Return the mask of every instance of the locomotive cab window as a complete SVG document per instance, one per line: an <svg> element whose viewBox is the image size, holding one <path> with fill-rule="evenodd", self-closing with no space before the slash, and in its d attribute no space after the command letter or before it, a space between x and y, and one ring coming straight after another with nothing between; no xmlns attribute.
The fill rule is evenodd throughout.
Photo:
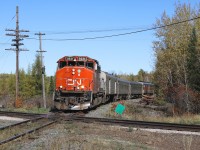
<svg viewBox="0 0 200 150"><path fill-rule="evenodd" d="M82 61L78 61L77 64L77 66L84 66L84 62Z"/></svg>
<svg viewBox="0 0 200 150"><path fill-rule="evenodd" d="M74 61L68 61L68 66L75 66L76 64L76 62Z"/></svg>
<svg viewBox="0 0 200 150"><path fill-rule="evenodd" d="M66 66L68 64L64 61L61 61L61 63L60 61L58 65L60 69Z"/></svg>
<svg viewBox="0 0 200 150"><path fill-rule="evenodd" d="M86 67L90 69L94 69L94 65L93 62L86 62Z"/></svg>

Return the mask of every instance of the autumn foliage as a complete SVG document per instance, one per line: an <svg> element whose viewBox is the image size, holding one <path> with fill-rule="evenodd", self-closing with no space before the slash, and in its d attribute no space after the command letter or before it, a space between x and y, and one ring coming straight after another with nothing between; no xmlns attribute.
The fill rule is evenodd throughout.
<svg viewBox="0 0 200 150"><path fill-rule="evenodd" d="M194 113L200 113L200 95L199 97L200 89L200 31L200 19L194 19L191 21L183 21L186 20L190 20L195 17L200 16L200 6L195 8L191 8L190 4L181 4L179 3L175 5L175 10L173 16L168 16L166 12L164 12L161 18L157 20L155 26L165 26L167 27L157 29L155 33L157 40L153 41L153 46L155 54L155 69L154 78L156 89L156 93L159 99L172 103L177 109L181 113L187 112ZM170 24L174 24L175 25L167 26Z"/></svg>

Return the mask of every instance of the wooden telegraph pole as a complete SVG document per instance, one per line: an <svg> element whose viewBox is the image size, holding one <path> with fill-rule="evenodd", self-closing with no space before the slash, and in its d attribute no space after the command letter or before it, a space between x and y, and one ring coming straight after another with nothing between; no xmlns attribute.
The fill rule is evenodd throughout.
<svg viewBox="0 0 200 150"><path fill-rule="evenodd" d="M19 99L19 52L22 51L29 51L25 49L21 49L18 47L25 44L19 42L23 40L23 38L30 37L27 35L21 35L20 32L30 32L27 30L19 30L19 15L18 17L19 11L18 6L16 6L16 27L15 31L14 29L6 29L6 31L12 31L15 33L13 34L8 33L5 35L9 36L13 36L16 38L11 40L16 43L12 44L11 45L11 46L15 46L15 48L7 49L4 50L11 50L16 52L16 96L15 103L15 107L19 107L17 106L17 102Z"/></svg>
<svg viewBox="0 0 200 150"><path fill-rule="evenodd" d="M42 35L46 35L44 33L38 32L40 33L36 33L34 34L39 36L39 44L40 42L39 46L39 50L37 52L41 53L40 54L41 63L42 73L42 90L43 96L44 108L46 108L46 104L45 89L45 79L44 81L45 67L43 61L43 52L47 52L46 51L42 50L42 37L41 39Z"/></svg>

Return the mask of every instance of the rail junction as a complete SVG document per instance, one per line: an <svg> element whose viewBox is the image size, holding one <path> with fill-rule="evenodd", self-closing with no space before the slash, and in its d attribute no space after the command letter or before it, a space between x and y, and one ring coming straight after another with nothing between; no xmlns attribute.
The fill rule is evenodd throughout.
<svg viewBox="0 0 200 150"><path fill-rule="evenodd" d="M0 128L0 131L1 135L4 135L4 139L0 138L0 145L7 143L21 137L39 130L52 124L56 122L56 121L49 120L46 116L47 115L41 114L28 113L14 112L0 111L0 115L3 116L7 115L6 116L18 117L31 118L20 122L11 124L11 125L4 126Z"/></svg>
<svg viewBox="0 0 200 150"><path fill-rule="evenodd" d="M18 138L34 132L49 126L53 124L58 123L61 121L66 121L66 125L69 121L74 122L94 123L98 123L106 125L113 125L137 128L159 129L170 130L181 131L200 132L200 125L177 124L173 123L150 122L144 121L124 120L116 119L100 118L90 117L86 117L81 113L70 113L66 114L54 113L50 115L48 114L40 114L12 112L5 112L0 111L0 115L17 116L24 117L28 117L29 119L16 123L6 126L0 128L0 134L4 134L10 130L17 128L18 129L26 129L24 130L20 130L12 135L4 137L6 138L4 139L0 139L0 145L7 143L14 140ZM35 124L37 125L30 126L26 124Z"/></svg>

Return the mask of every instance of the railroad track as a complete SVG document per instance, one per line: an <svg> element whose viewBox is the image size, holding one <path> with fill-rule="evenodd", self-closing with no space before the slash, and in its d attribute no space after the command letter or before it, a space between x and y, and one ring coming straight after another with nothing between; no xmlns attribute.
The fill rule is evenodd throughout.
<svg viewBox="0 0 200 150"><path fill-rule="evenodd" d="M5 116L16 117L31 118L42 117L46 117L47 115L48 114L44 114L30 113L18 112L4 111L0 111L0 116Z"/></svg>
<svg viewBox="0 0 200 150"><path fill-rule="evenodd" d="M8 128L14 127L18 125L25 124L25 123L34 122L38 120L43 119L43 117L36 117L38 118L31 119L27 119L27 120L16 123L13 123L13 124L1 127L0 126L0 131Z"/></svg>
<svg viewBox="0 0 200 150"><path fill-rule="evenodd" d="M46 114L30 113L18 112L4 111L0 111L0 115L2 116L3 115L10 116L14 116L27 117L34 117L45 116Z"/></svg>
<svg viewBox="0 0 200 150"><path fill-rule="evenodd" d="M200 125L192 125L180 124L170 123L152 122L142 121L124 120L115 119L101 118L88 117L78 116L71 116L67 118L67 120L78 121L80 121L88 123L92 123L96 122L106 124L118 125L132 127L148 128L155 129L161 129L172 130L183 131L200 132Z"/></svg>
<svg viewBox="0 0 200 150"><path fill-rule="evenodd" d="M42 117L36 117L38 118L31 119L18 123L10 125L3 127L0 128L0 145L7 143L16 139L20 137L22 137L26 135L41 129L50 125L56 122L57 121L53 121L46 119L48 118Z"/></svg>

